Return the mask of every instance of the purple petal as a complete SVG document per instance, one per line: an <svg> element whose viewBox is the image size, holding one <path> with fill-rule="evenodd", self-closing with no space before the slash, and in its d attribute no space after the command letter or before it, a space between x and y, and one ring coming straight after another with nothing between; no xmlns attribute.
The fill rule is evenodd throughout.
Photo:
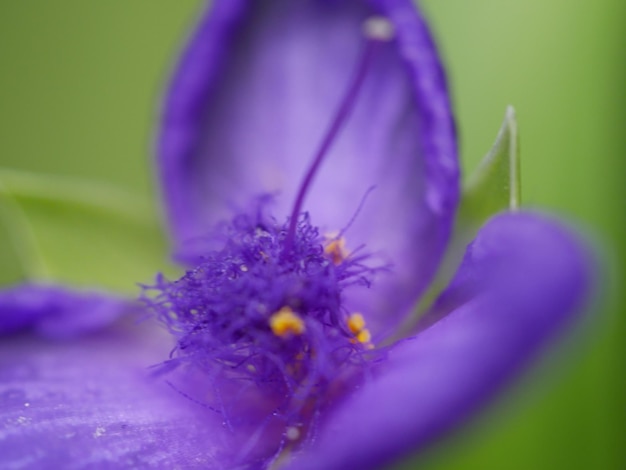
<svg viewBox="0 0 626 470"><path fill-rule="evenodd" d="M419 449L458 424L487 401L525 366L535 359L543 346L573 320L589 293L590 272L587 254L580 242L562 226L540 215L519 213L501 215L491 220L469 247L464 261L449 289L444 293L434 315L440 319L414 337L397 344L378 368L377 376L357 390L328 419L314 448L297 456L289 468L308 469L377 468Z"/></svg>
<svg viewBox="0 0 626 470"><path fill-rule="evenodd" d="M147 329L143 324L144 331L102 333L71 342L37 340L31 336L17 336L3 340L0 346L0 468L188 468L219 469L228 468L229 451L238 451L250 434L238 440L222 424L223 419L216 413L183 396L159 378L150 375L148 366L161 362L168 355L172 340ZM257 468L252 462L248 468Z"/></svg>
<svg viewBox="0 0 626 470"><path fill-rule="evenodd" d="M288 215L303 175L342 97L364 45L362 22L373 14L387 16L396 27L396 40L382 45L370 68L355 108L320 171L304 204L314 222L324 231L338 231L347 226L369 189L373 188L346 237L350 249L366 243L367 249L393 265L392 275L382 276L370 293L349 300L349 308L364 311L365 315L389 326L394 316L407 312L431 277L446 245L458 196L458 175L455 134L443 72L432 40L422 17L409 0L334 1L328 0L261 0L257 1L217 0L202 19L179 64L166 101L160 138L159 161L166 207L177 250L185 250L186 242L204 236L216 221L230 217L232 209L247 207L253 196L278 192L273 214L282 223Z"/></svg>
<svg viewBox="0 0 626 470"><path fill-rule="evenodd" d="M50 338L67 338L99 330L112 324L125 314L129 313L136 309L136 305L130 300L102 292L75 290L56 285L34 284L30 283L0 290L0 335L13 333L27 329L34 330L42 336Z"/></svg>

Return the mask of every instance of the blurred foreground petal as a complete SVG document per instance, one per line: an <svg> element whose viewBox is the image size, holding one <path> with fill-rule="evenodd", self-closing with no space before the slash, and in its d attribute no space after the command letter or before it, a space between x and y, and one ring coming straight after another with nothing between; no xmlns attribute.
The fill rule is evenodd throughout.
<svg viewBox="0 0 626 470"><path fill-rule="evenodd" d="M415 452L453 428L484 404L525 366L538 356L543 346L574 318L590 291L590 268L586 251L568 230L544 216L525 213L507 213L491 219L468 248L465 258L453 282L424 321L422 332L394 347L373 378L359 389L329 417L316 444L311 449L295 454L290 469L311 469L374 468L388 464L400 456Z"/></svg>

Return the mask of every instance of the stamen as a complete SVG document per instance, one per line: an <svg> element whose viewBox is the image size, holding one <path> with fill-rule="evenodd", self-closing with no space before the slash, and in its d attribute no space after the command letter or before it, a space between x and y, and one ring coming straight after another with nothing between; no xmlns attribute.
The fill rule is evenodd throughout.
<svg viewBox="0 0 626 470"><path fill-rule="evenodd" d="M365 321L363 316L359 313L353 313L348 320L348 327L351 332L356 335L365 328Z"/></svg>
<svg viewBox="0 0 626 470"><path fill-rule="evenodd" d="M330 258L335 265L339 265L348 257L349 253L345 246L346 246L346 242L344 237L328 236L328 243L324 247L324 251Z"/></svg>
<svg viewBox="0 0 626 470"><path fill-rule="evenodd" d="M358 342L364 345L369 349L375 347L370 343L371 339L371 333L366 327L365 318L359 313L352 313L348 319L347 325L349 330L355 337L353 342Z"/></svg>
<svg viewBox="0 0 626 470"><path fill-rule="evenodd" d="M281 337L285 337L291 335L301 335L305 330L305 325L302 319L296 314L293 311L289 306L283 307L277 312L270 317L269 321L270 327L275 335Z"/></svg>
<svg viewBox="0 0 626 470"><path fill-rule="evenodd" d="M363 27L364 35L367 40L361 57L358 62L353 77L348 86L342 101L316 153L308 170L303 179L296 197L291 215L289 227L285 241L285 252L291 251L295 234L298 218L303 206L305 196L315 176L330 148L354 108L355 103L364 82L368 68L373 59L375 51L379 43L387 41L393 38L394 30L393 26L385 17L372 17L365 21Z"/></svg>
<svg viewBox="0 0 626 470"><path fill-rule="evenodd" d="M360 331L356 337L357 341L364 344L369 343L371 340L371 335L368 329L362 329L364 330Z"/></svg>

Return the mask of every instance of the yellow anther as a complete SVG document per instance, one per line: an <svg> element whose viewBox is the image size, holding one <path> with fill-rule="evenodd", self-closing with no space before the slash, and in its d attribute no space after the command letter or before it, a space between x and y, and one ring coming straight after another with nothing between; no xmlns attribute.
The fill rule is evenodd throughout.
<svg viewBox="0 0 626 470"><path fill-rule="evenodd" d="M299 335L303 333L305 329L305 325L302 319L289 307L285 306L275 313L269 318L269 324L272 331L276 336L283 337L290 335Z"/></svg>
<svg viewBox="0 0 626 470"><path fill-rule="evenodd" d="M371 339L371 335L368 329L362 329L356 336L357 340L361 343L366 344L364 343L369 343Z"/></svg>
<svg viewBox="0 0 626 470"><path fill-rule="evenodd" d="M354 313L349 316L348 322L348 327L351 332L356 335L360 332L365 328L365 321L363 316L359 313Z"/></svg>
<svg viewBox="0 0 626 470"><path fill-rule="evenodd" d="M297 441L300 437L301 433L299 428L294 426L291 426L287 428L285 434L287 438L288 439L292 441Z"/></svg>
<svg viewBox="0 0 626 470"><path fill-rule="evenodd" d="M337 238L332 236L327 236L328 241L324 248L324 252L329 256L335 265L339 265L348 257L349 253L345 247L346 243L344 238L342 237Z"/></svg>
<svg viewBox="0 0 626 470"><path fill-rule="evenodd" d="M365 326L366 325L364 317L359 313L354 313L349 316L347 324L348 328L355 337L356 338L352 341L361 343L365 345L369 348L373 347L370 343L371 339L371 335L369 331Z"/></svg>

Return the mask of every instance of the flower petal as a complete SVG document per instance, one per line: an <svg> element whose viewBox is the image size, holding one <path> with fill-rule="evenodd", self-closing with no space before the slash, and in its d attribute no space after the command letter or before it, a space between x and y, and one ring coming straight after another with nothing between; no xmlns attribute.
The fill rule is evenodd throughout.
<svg viewBox="0 0 626 470"><path fill-rule="evenodd" d="M33 329L42 336L50 338L67 338L98 330L108 326L124 315L136 309L136 305L130 300L102 292L74 290L58 285L28 283L0 290L0 335L8 334L27 329Z"/></svg>
<svg viewBox="0 0 626 470"><path fill-rule="evenodd" d="M17 336L1 341L0 350L0 468L189 468L218 469L227 468L228 451L235 449L233 437L224 427L220 416L180 394L159 377L150 376L148 367L162 361L167 356L171 341L153 331L147 330L129 333L122 331L102 333L70 342L39 340L31 336Z"/></svg>
<svg viewBox="0 0 626 470"><path fill-rule="evenodd" d="M295 457L291 468L306 469L377 468L419 449L452 428L486 402L538 354L542 346L573 319L589 293L590 272L586 250L566 229L543 216L521 213L500 215L490 221L470 246L454 281L441 298L436 310L429 319L430 325L414 337L397 344L390 352L387 360L381 363L374 378L362 385L329 417L314 448Z"/></svg>
<svg viewBox="0 0 626 470"><path fill-rule="evenodd" d="M391 276L381 276L374 290L351 299L350 309L363 309L365 314L389 325L391 317L405 313L416 300L435 270L447 242L458 197L458 175L455 134L443 71L425 22L409 0L334 1L322 0L261 0L257 1L217 0L204 16L182 57L166 100L159 146L160 171L167 211L177 250L185 250L186 242L204 236L215 222L231 216L233 208L246 208L253 197L263 193L277 193L273 214L282 222L290 213L301 180L340 102L364 46L363 21L373 15L384 15L395 25L396 39L381 46L372 63L354 110L317 176L305 203L314 224L329 232L345 229L364 197L363 207L345 236L352 250L362 245L394 266Z"/></svg>

